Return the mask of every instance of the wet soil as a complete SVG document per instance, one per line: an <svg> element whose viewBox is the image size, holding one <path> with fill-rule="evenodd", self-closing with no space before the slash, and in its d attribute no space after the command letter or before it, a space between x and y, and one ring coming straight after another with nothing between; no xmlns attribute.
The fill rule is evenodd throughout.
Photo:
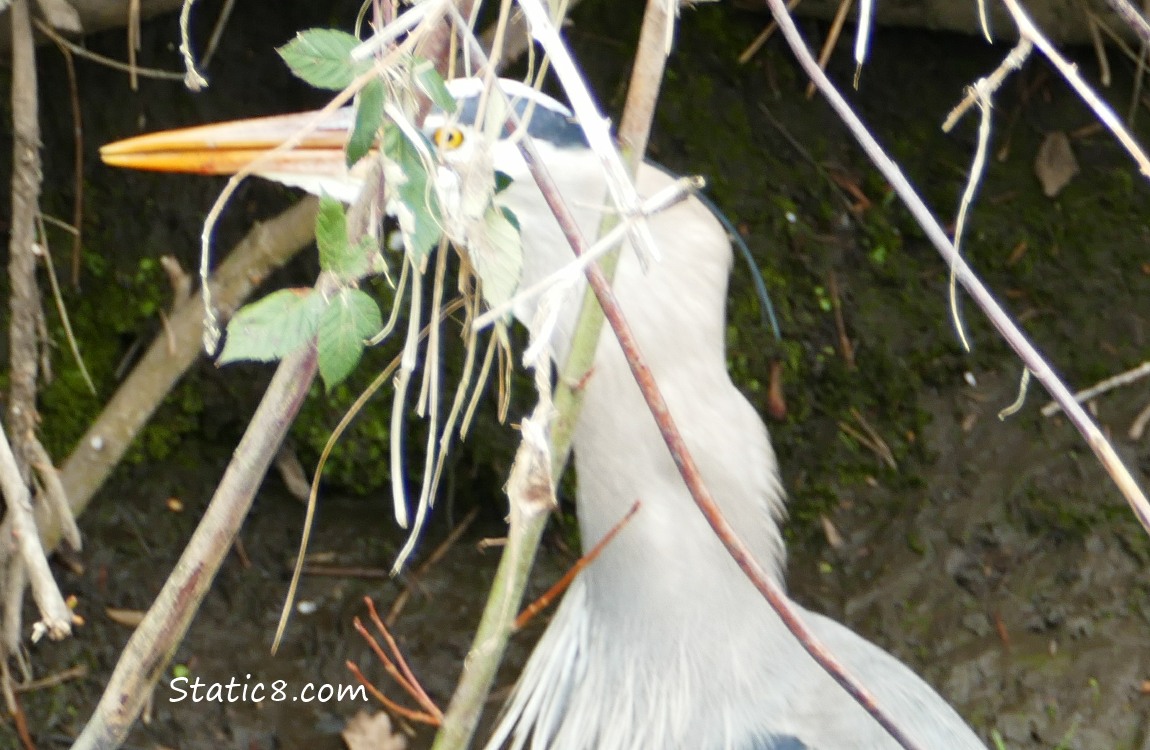
<svg viewBox="0 0 1150 750"><path fill-rule="evenodd" d="M713 5L685 11L651 149L669 167L709 177L711 194L745 232L780 313L785 341L777 345L763 329L744 273L732 284L731 367L740 385L765 412L769 363L783 361L789 417L770 426L791 501L789 585L798 600L838 618L903 659L939 689L985 737L996 730L1010 748L1150 748L1150 651L1146 647L1150 594L1144 575L1150 544L1088 449L1064 419L1039 416L1044 397L1033 387L1022 411L1003 421L995 415L1015 399L1020 366L969 302L961 310L975 350L962 353L947 310L947 270L823 104L802 99L803 76L776 40L744 67L733 59L757 32L762 20ZM991 162L965 245L969 259L1074 387L1140 363L1146 348L1150 269L1145 253L1150 195L1127 156L1104 133L1080 130L1094 121L1057 78L1033 62L999 95ZM306 576L286 642L277 657L267 655L302 526L302 507L269 478L241 535L244 553L230 556L174 661L205 681L354 684L343 663L351 659L381 686L388 681L350 624L368 594L386 610L405 588L411 594L394 627L401 646L432 696L445 704L462 664L498 556L476 542L502 534L499 449L462 447L451 499L429 533L416 567L472 506L480 515L460 540L415 580ZM83 518L83 572L57 568L65 592L77 594L87 625L70 641L31 648L36 676L83 664L89 676L23 698L39 747L66 747L88 717L130 631L108 620L105 608L145 609L161 585L211 494L266 373L217 371L204 364L194 374L201 409L168 411L191 424L165 452L121 469ZM210 180L132 175L102 169L94 159L96 143L138 131L315 105L320 98L289 81L270 50L298 28L350 19L354 10L317 17L295 8L275 23L237 16L225 39L209 91L193 97L175 85L150 82L132 94L123 78L81 66L80 82L88 133L86 166L91 250L114 269L100 283L131 287L142 259L168 251L194 267L201 219L217 188ZM974 122L945 137L937 127L970 82L994 69L1007 49L960 37L880 30L854 101L941 217L954 216L973 149ZM344 721L365 705L356 701L192 703L160 684L149 723L133 730L131 748L337 748ZM402 540L383 492L357 498L334 488L324 498L311 547L327 564L387 571ZM607 109L618 112L638 20L634 10L588 0L569 32ZM1141 483L1150 451L1125 433L1150 392L1143 382L1096 400L1098 418ZM1039 143L1050 130L1071 131L1082 172L1057 199L1043 198L1030 167ZM70 206L67 102L58 94L45 99L47 172L58 203ZM252 185L226 219L220 245L291 199L283 190ZM567 524L549 537L532 586L541 591L573 560ZM176 69L174 21L146 28L142 63ZM1131 88L1131 67L1115 56L1111 99L1124 112ZM542 623L513 642L502 684L508 685ZM867 432L863 420L888 444L892 463L881 459L850 432ZM154 318L117 333L117 352L156 329ZM842 44L831 69L841 84L850 82L849 44ZM100 51L121 55L121 36L93 39ZM1091 80L1097 80L1089 50L1072 50ZM306 260L285 274L299 282L315 274ZM482 433L513 444L514 432L490 426ZM44 81L63 82L58 64L48 61ZM11 727L0 722L0 746L14 746ZM835 304L854 359L843 355ZM184 511L171 512L168 497L181 498ZM73 408L46 403L48 415Z"/></svg>

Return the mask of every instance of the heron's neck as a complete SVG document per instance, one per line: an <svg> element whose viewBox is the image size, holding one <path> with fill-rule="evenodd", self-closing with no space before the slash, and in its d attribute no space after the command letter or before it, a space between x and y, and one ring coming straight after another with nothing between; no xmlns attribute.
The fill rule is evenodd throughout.
<svg viewBox="0 0 1150 750"><path fill-rule="evenodd" d="M574 446L578 478L578 511L585 550L602 538L638 499L642 509L589 570L591 586L597 581L611 587L627 584L646 589L662 581L677 590L667 592L669 600L690 601L683 593L693 593L706 600L716 582L699 579L700 570L720 581L745 581L691 498L614 336L605 330L586 389ZM785 552L778 526L783 511L782 494L773 453L761 419L728 377L722 345L722 299L710 301L717 308L709 333L700 334L697 327L706 312L697 297L685 305L682 295L623 297L621 304L668 408L710 491L726 517L765 569L781 583ZM625 284L632 269L620 267L619 285ZM669 272L668 284L686 280ZM608 601L627 601L628 597L611 595ZM699 281L697 263L690 278ZM694 326L685 326L685 317L694 320ZM655 292L656 285L640 287Z"/></svg>
<svg viewBox="0 0 1150 750"><path fill-rule="evenodd" d="M729 521L749 545L762 566L780 579L785 553L778 526L783 513L783 495L767 433L758 415L729 379L725 358L725 301L731 262L730 240L709 210L696 200L687 200L649 220L650 228L664 257L645 273L629 248L621 257L613 286L639 347L707 485ZM612 333L604 330L587 387L574 445L578 480L578 510L585 549L594 544L618 522L637 499L642 509L588 571L590 585L650 585L650 580L690 582L696 570L723 571L734 565L690 497ZM528 284L554 270L572 257L553 220L520 222L524 229L524 282ZM601 181L578 185L576 176L556 174L586 235L595 236L604 194ZM567 353L582 290L568 297L551 342L561 358ZM512 209L531 216L542 211L532 185L523 181L508 191ZM645 165L639 175L640 194L649 196L671 182L669 175ZM733 571L730 580L743 581L741 574Z"/></svg>

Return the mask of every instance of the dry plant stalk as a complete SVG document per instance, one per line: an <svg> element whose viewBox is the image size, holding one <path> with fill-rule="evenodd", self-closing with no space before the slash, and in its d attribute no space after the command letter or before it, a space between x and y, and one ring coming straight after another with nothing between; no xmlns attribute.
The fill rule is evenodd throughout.
<svg viewBox="0 0 1150 750"><path fill-rule="evenodd" d="M36 277L37 256L36 231L41 183L39 109L34 44L28 0L15 0L9 11L12 27L12 114L13 136L12 208L9 251L9 351L10 383L7 424L14 441L10 446L7 432L0 430L0 483L8 511L0 527L0 574L5 590L0 630L0 660L18 650L22 627L21 606L26 585L30 585L41 618L32 628L33 641L46 634L54 640L71 635L72 615L51 573L36 525L29 488L31 463L47 455L36 434L39 420L36 405L43 314ZM5 695L11 695L7 669L1 678ZM17 710L14 701L9 700L9 710Z"/></svg>

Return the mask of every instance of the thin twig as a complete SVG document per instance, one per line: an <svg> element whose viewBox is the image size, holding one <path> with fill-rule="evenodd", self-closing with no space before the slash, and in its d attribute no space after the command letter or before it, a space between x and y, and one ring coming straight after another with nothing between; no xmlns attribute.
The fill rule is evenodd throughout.
<svg viewBox="0 0 1150 750"><path fill-rule="evenodd" d="M856 34L855 52L856 69L853 81L853 87L857 90L859 86L861 71L866 59L867 51L869 47L870 34L873 22L874 8L873 0L860 0L858 17L859 17Z"/></svg>
<svg viewBox="0 0 1150 750"><path fill-rule="evenodd" d="M1134 6L1127 0L1106 0L1107 4L1122 18L1141 40L1144 45L1150 46L1150 23L1142 11Z"/></svg>
<svg viewBox="0 0 1150 750"><path fill-rule="evenodd" d="M138 92L137 55L140 45L140 0L129 0L128 8L127 31L128 62L129 70L129 81L130 89L134 92Z"/></svg>
<svg viewBox="0 0 1150 750"><path fill-rule="evenodd" d="M761 100L758 105L761 112L767 120L799 155L806 161L839 197L848 216L857 212L854 191L849 190L819 162L813 157L808 149L798 140Z"/></svg>
<svg viewBox="0 0 1150 750"><path fill-rule="evenodd" d="M775 32L777 28L777 22L772 19L763 30L738 56L737 61L741 66L750 61L754 56L765 44ZM789 0L787 7L788 11L793 11L799 4L802 0Z"/></svg>
<svg viewBox="0 0 1150 750"><path fill-rule="evenodd" d="M562 84L592 152L601 164L609 193L618 213L623 216L634 214L641 209L642 202L628 169L610 133L609 120L602 115L579 69L541 0L518 0L519 6L530 23L533 35L546 51L556 75ZM650 119L637 118L636 124L628 126L626 112L620 127L620 141L629 152L629 161L636 166L642 159L650 128ZM660 255L646 222L638 222L629 233L632 246L640 259L651 258L658 259ZM637 64L632 76L640 76L643 80L640 86L655 86L655 91L638 93L629 88L628 98L652 112L657 96L662 67L658 71L657 81L652 85L647 79L652 74ZM653 0L647 10L666 14L666 3ZM667 33L663 29L658 48L660 55L665 55L663 45Z"/></svg>
<svg viewBox="0 0 1150 750"><path fill-rule="evenodd" d="M1096 14L1090 11L1084 0L1079 0L1080 9L1087 20L1091 40L1099 66L1099 80L1103 87L1109 87L1111 82L1111 70L1100 28L1100 23Z"/></svg>
<svg viewBox="0 0 1150 750"><path fill-rule="evenodd" d="M1128 431L1128 437L1132 440L1136 441L1141 439L1148 423L1150 423L1150 404L1147 404L1139 413L1133 421Z"/></svg>
<svg viewBox="0 0 1150 750"><path fill-rule="evenodd" d="M448 454L458 421L463 413L475 366L479 344L478 333L470 323L476 316L482 301L473 283L475 278L470 272L461 267L459 279L460 292L472 301L465 309L465 319L463 327L465 340L463 369L456 387L456 391L441 434L437 461L433 476L433 482L438 486L444 470ZM486 379L480 379L474 383L474 391L476 398L486 384ZM461 425L460 436L462 440L464 430Z"/></svg>
<svg viewBox="0 0 1150 750"><path fill-rule="evenodd" d="M850 413L859 424L868 436L871 443L875 447L877 455L892 469L896 471L898 467L892 451L889 446L879 433L872 427L857 408L852 406L850 409Z"/></svg>
<svg viewBox="0 0 1150 750"><path fill-rule="evenodd" d="M83 169L84 146L83 123L74 58L67 46L57 43L65 64L72 115L74 152L73 156L74 182L72 229L71 279L73 288L79 289L80 264L81 260L84 186Z"/></svg>
<svg viewBox="0 0 1150 750"><path fill-rule="evenodd" d="M37 441L30 446L30 457L34 468L42 483L41 497L47 508L50 508L61 529L62 535L74 551L82 550L82 538L75 518L69 506L65 490L58 471L52 463L46 449Z"/></svg>
<svg viewBox="0 0 1150 750"><path fill-rule="evenodd" d="M24 750L37 750L27 724L27 717L13 689L13 684L7 658L0 659L0 689L3 693L8 711L14 723L17 735L20 739Z"/></svg>
<svg viewBox="0 0 1150 750"><path fill-rule="evenodd" d="M12 41L11 104L13 163L11 182L11 209L8 268L9 298L8 352L9 356L9 399L7 405L7 423L10 429L20 475L27 478L27 456L23 445L34 438L38 421L36 405L38 372L36 318L39 302L39 291L36 279L36 220L39 210L42 176L40 153L41 137L35 51L30 21L29 0L16 0L11 7Z"/></svg>
<svg viewBox="0 0 1150 750"><path fill-rule="evenodd" d="M427 724L433 726L439 726L440 722L436 717L426 713L412 710L397 703L389 698L370 682L355 663L349 660L344 663L356 678L369 692L373 697L390 711L413 722Z"/></svg>
<svg viewBox="0 0 1150 750"><path fill-rule="evenodd" d="M377 580L387 581L391 579L390 568L374 567L305 563L302 569L302 574L307 576Z"/></svg>
<svg viewBox="0 0 1150 750"><path fill-rule="evenodd" d="M991 111L992 107L991 94L993 83L984 78L976 82L972 88L976 94L981 114L979 126L977 143L966 185L963 193L955 222L954 238L955 258L961 257L961 245L964 234L967 214L972 203L984 171L991 130ZM952 263L948 280L948 298L952 320L956 333L965 352L969 353L971 349L959 309L955 271Z"/></svg>
<svg viewBox="0 0 1150 750"><path fill-rule="evenodd" d="M23 567L41 618L33 627L32 641L38 640L45 633L52 640L59 640L71 634L72 615L51 573L35 522L28 488L23 479L5 432L0 428L0 484L7 507L7 515L0 529L15 538L20 560L9 562ZM3 644L1 650L12 644Z"/></svg>
<svg viewBox="0 0 1150 750"><path fill-rule="evenodd" d="M68 313L62 293L48 242L47 234L41 226L41 242L38 246L45 260L45 265L53 298L69 348L81 377L93 396L97 395L97 390L80 352L78 340L75 335L71 323L71 317Z"/></svg>
<svg viewBox="0 0 1150 750"><path fill-rule="evenodd" d="M828 285L834 318L842 356L848 370L854 370L856 366L853 346L847 334L842 309L841 295L838 286L837 275L832 268L828 277Z"/></svg>
<svg viewBox="0 0 1150 750"><path fill-rule="evenodd" d="M970 107L978 103L981 93L984 92L988 95L998 90L1006 77L1016 70L1020 69L1031 53L1033 46L1029 39L1022 38L991 75L981 80L983 88L969 87L962 101L949 113L942 126L943 132L949 132Z"/></svg>
<svg viewBox="0 0 1150 750"><path fill-rule="evenodd" d="M1110 390L1128 385L1150 375L1150 360L1131 369L1105 379L1090 387L1074 393L1072 398L1079 403L1083 403ZM1042 416L1050 417L1062 410L1061 405L1057 402L1050 402L1041 409Z"/></svg>
<svg viewBox="0 0 1150 750"><path fill-rule="evenodd" d="M87 677L90 671L88 666L83 664L65 669L38 679L23 683L14 684L13 689L14 693L24 693L33 692L56 686L69 681Z"/></svg>
<svg viewBox="0 0 1150 750"><path fill-rule="evenodd" d="M1024 368L1020 377L1019 386L1015 401L1010 404L999 411L998 415L999 421L1004 420L1018 412L1023 407L1028 389L1030 377L1030 371Z"/></svg>
<svg viewBox="0 0 1150 750"><path fill-rule="evenodd" d="M395 663L404 678L404 683L409 686L412 696L428 711L442 721L442 712L430 698L414 674L390 632L379 616L373 600L369 597L365 597L365 602L369 610L369 615L373 624L386 640L394 658Z"/></svg>
<svg viewBox="0 0 1150 750"><path fill-rule="evenodd" d="M408 694L415 698L416 687L400 671L392 657L388 656L375 638L367 630L359 617L353 619L353 626L359 635L365 640L388 675L395 682ZM416 722L437 726L441 723L442 718L437 707L434 713L423 713L409 709L387 698L382 692L370 684L355 665L350 660L347 664L357 678L371 690L373 696L391 710ZM384 628L385 634L394 653L398 652L390 633Z"/></svg>
<svg viewBox="0 0 1150 750"><path fill-rule="evenodd" d="M854 0L841 0L820 52L818 59L818 65L824 72L835 45L840 35L850 9ZM805 94L807 99L811 99L814 95L816 88L813 82L807 87Z"/></svg>
<svg viewBox="0 0 1150 750"><path fill-rule="evenodd" d="M517 617L514 624L515 630L521 630L541 611L550 605L552 601L565 591L580 572L593 562L614 539L640 509L641 501L637 500L620 520L614 524L592 549L582 556L568 569L564 575L543 594L525 608Z"/></svg>
<svg viewBox="0 0 1150 750"><path fill-rule="evenodd" d="M227 0L221 9L200 62L201 66L206 70L210 65L211 60L216 51L235 5L235 0Z"/></svg>
<svg viewBox="0 0 1150 750"><path fill-rule="evenodd" d="M458 541L478 516L478 508L474 508L467 515L436 548L420 566L406 576L405 587L388 612L385 622L393 625L403 608L403 604L408 600L411 590L426 574Z"/></svg>
<svg viewBox="0 0 1150 750"><path fill-rule="evenodd" d="M38 19L34 19L33 22L37 29L55 43L68 50L75 55L123 72L131 73L133 69L129 64L96 53L79 46L60 35L48 25ZM178 72L136 67L134 72L141 77L163 80L184 81L184 75Z"/></svg>

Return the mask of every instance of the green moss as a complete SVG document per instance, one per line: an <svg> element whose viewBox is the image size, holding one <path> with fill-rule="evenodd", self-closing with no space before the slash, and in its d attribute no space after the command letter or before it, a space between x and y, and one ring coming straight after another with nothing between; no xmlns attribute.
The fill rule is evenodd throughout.
<svg viewBox="0 0 1150 750"><path fill-rule="evenodd" d="M1101 503L1095 498L1082 497L1063 488L1059 491L1054 491L1038 478L1028 479L1022 490L1009 504L1012 515L1031 533L1045 535L1057 541L1080 541L1101 523L1112 518L1125 518L1126 512L1123 507Z"/></svg>
<svg viewBox="0 0 1150 750"><path fill-rule="evenodd" d="M122 378L155 336L162 334L159 316L170 302L170 290L164 273L155 259L142 257L135 265L120 269L106 259L104 251L86 250L82 257L85 267L85 289L80 293L68 287L63 290L64 302L85 365L98 391L92 395L70 350L55 304L45 303L53 346L54 379L41 390L39 403L43 428L42 438L51 455L60 459L68 454L122 382ZM194 373L179 383L131 446L124 459L131 464L168 457L179 443L198 430L203 404L199 382ZM99 247L98 231L88 238L93 247Z"/></svg>
<svg viewBox="0 0 1150 750"><path fill-rule="evenodd" d="M389 448L390 444L390 389L385 388L356 416L331 453L324 469L324 481L363 494L379 490L390 482ZM350 379L326 394L318 382L314 385L292 429L292 435L311 458L319 457L336 426L370 380L367 368L361 366Z"/></svg>

